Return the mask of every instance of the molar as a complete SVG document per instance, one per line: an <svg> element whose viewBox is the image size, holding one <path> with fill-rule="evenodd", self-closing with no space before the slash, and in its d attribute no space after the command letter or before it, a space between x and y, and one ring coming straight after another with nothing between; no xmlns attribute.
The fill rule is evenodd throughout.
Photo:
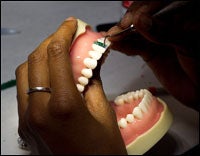
<svg viewBox="0 0 200 156"><path fill-rule="evenodd" d="M134 108L133 113L134 117L139 118L137 119L141 119L143 116L143 115L140 108L138 106Z"/></svg>
<svg viewBox="0 0 200 156"><path fill-rule="evenodd" d="M138 94L139 99L140 98L143 98L144 97L144 93L142 89L141 89Z"/></svg>
<svg viewBox="0 0 200 156"><path fill-rule="evenodd" d="M97 65L97 60L90 58L85 58L83 62L84 64L85 66L86 64L86 67L91 69L95 69Z"/></svg>
<svg viewBox="0 0 200 156"><path fill-rule="evenodd" d="M131 104L129 103L133 102L133 97L131 93L132 92L129 92L127 93L123 95L122 96L123 100L124 98L124 102Z"/></svg>
<svg viewBox="0 0 200 156"><path fill-rule="evenodd" d="M92 71L92 69L90 69L84 68L83 70L82 68L81 74L82 74L87 78L91 78L93 74Z"/></svg>
<svg viewBox="0 0 200 156"><path fill-rule="evenodd" d="M116 105L123 105L124 104L124 100L122 96L120 95L121 96L117 96L114 101Z"/></svg>
<svg viewBox="0 0 200 156"><path fill-rule="evenodd" d="M118 126L122 128L126 128L127 126L127 122L125 118L121 118L118 122Z"/></svg>
<svg viewBox="0 0 200 156"><path fill-rule="evenodd" d="M137 100L139 98L139 94L138 93L140 92L135 91L137 92L132 92L133 98L135 100Z"/></svg>

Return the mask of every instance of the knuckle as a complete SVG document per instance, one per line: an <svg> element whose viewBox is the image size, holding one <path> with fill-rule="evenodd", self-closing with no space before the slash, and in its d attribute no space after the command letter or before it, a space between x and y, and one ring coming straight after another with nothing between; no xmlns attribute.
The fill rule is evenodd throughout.
<svg viewBox="0 0 200 156"><path fill-rule="evenodd" d="M41 62L44 58L44 57L43 53L36 51L32 53L28 56L28 62L33 64L36 63Z"/></svg>
<svg viewBox="0 0 200 156"><path fill-rule="evenodd" d="M48 55L56 58L57 57L62 57L65 52L65 49L63 41L64 42L63 40L58 40L60 41L55 41L50 43L47 48Z"/></svg>
<svg viewBox="0 0 200 156"><path fill-rule="evenodd" d="M19 74L24 72L25 69L26 71L27 63L28 62L25 62L21 64L16 68L15 73L15 75L19 75Z"/></svg>

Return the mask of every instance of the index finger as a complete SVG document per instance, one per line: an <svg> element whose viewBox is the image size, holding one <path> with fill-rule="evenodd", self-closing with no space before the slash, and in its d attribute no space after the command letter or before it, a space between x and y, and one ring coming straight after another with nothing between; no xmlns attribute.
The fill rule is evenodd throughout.
<svg viewBox="0 0 200 156"><path fill-rule="evenodd" d="M70 46L77 27L77 21L73 18L69 18L64 22L62 24L55 33L49 45L47 50L48 52L49 70L50 76L50 82L52 90L52 95L56 98L60 98L60 94L61 95L67 98L67 97L71 97L71 93L78 92L75 85L74 81L71 67L70 63L69 52Z"/></svg>

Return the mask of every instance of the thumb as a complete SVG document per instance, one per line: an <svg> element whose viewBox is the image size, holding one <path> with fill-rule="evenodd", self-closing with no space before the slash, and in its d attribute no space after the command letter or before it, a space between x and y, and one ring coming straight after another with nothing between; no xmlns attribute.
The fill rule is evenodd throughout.
<svg viewBox="0 0 200 156"><path fill-rule="evenodd" d="M84 93L84 97L86 102L86 105L89 111L94 118L103 125L108 128L112 128L113 129L113 124L116 124L117 122L116 117L114 111L111 106L107 99L103 89L102 83L100 79L91 79L90 84ZM115 128L117 126L115 125L114 125Z"/></svg>
<svg viewBox="0 0 200 156"><path fill-rule="evenodd" d="M86 104L87 107L92 116L99 122L106 127L109 128L117 127L116 122L117 124L117 121L115 113L110 104L105 94L100 76L100 72L101 66L106 57L108 50L100 61L97 67L94 71L94 76L91 78L89 83L83 94Z"/></svg>

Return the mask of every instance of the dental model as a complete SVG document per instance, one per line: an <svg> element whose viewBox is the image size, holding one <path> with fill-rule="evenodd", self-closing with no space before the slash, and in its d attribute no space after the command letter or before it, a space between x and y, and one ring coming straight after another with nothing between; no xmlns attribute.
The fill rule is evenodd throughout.
<svg viewBox="0 0 200 156"><path fill-rule="evenodd" d="M166 103L159 98L154 97L149 91L145 89L141 89L134 92L129 92L125 94L118 96L115 100L110 102L112 106L116 113L117 117L118 125L127 150L128 154L134 155L138 155L143 154L146 152L160 140L169 129L173 119L172 115L167 106ZM93 75L93 71L96 67L103 54L107 51L110 44L108 40L104 43L105 38L99 33L92 31L91 27L87 24L81 20L77 19L78 23L77 31L75 35L70 52L71 56L71 61L74 78L77 88L79 92L83 92L90 79Z"/></svg>
<svg viewBox="0 0 200 156"><path fill-rule="evenodd" d="M81 20L77 19L78 25L77 31L74 37L70 52L71 56L72 71L73 71L74 78L77 88L79 92L83 92L85 88L85 86L89 83L89 79L93 76L93 70L96 68L98 60L100 60L103 55L107 50L110 44L111 43L107 40L104 44L104 36L99 33L92 31L91 27L87 24Z"/></svg>
<svg viewBox="0 0 200 156"><path fill-rule="evenodd" d="M123 139L127 149L128 154L143 154L146 152L162 138L169 128L172 122L172 115L164 101L159 98L154 97L149 91L145 89L141 89L134 92L129 92L125 94L118 96L111 104L116 113L117 117L118 125ZM80 92L84 92L85 86L89 83L89 79L93 76L93 70L97 67L98 62L109 47L110 43L107 39L104 45L104 37L99 33L93 32L90 26L81 20L77 19L78 25L77 31L74 38L70 52L71 56L71 61L74 78L77 88Z"/></svg>
<svg viewBox="0 0 200 156"><path fill-rule="evenodd" d="M117 117L118 124L123 139L125 143L128 154L135 155L140 155L145 153L161 139L170 127L173 120L172 115L167 106L166 103L159 98L154 97L149 91L145 89L141 89L134 92L129 92L116 97L114 101L111 103L116 113Z"/></svg>

